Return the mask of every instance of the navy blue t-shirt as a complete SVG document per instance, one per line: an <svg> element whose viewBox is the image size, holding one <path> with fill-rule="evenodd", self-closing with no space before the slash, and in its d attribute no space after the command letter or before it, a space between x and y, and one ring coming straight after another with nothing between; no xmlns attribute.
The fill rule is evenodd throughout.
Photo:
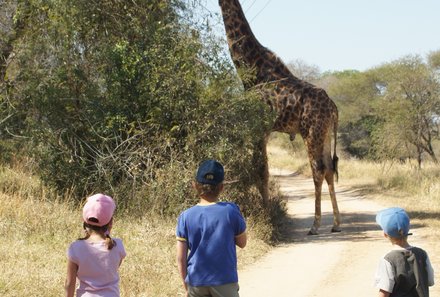
<svg viewBox="0 0 440 297"><path fill-rule="evenodd" d="M181 213L178 219L176 234L178 240L182 240L187 242L190 251L187 261L187 276L185 282L192 286L215 286L238 282L236 249L235 242L235 236L242 234L246 229L246 223L237 205L229 202L219 202L214 204L204 206L200 205L193 206Z"/></svg>

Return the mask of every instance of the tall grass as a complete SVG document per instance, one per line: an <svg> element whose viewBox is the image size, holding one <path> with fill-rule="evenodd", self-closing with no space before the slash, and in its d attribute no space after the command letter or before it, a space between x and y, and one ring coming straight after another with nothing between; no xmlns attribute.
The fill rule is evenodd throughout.
<svg viewBox="0 0 440 297"><path fill-rule="evenodd" d="M300 173L304 175L310 176L311 172L306 150L302 140L300 136L297 136L294 141L290 141L289 135L282 133L275 132L270 135L267 149L268 153L268 157L269 165L272 168L288 170L294 172Z"/></svg>
<svg viewBox="0 0 440 297"><path fill-rule="evenodd" d="M417 164L410 162L403 163L389 162L376 163L367 161L353 160L343 160L340 164L340 169L341 183L360 189L368 193L373 197L377 197L382 200L393 202L400 205L409 207L414 210L420 210L424 209L432 212L436 212L440 211L440 165L429 162L425 162L422 169L418 169Z"/></svg>
<svg viewBox="0 0 440 297"><path fill-rule="evenodd" d="M63 197L58 199L40 184L39 179L26 172L4 168L0 172L0 242L0 296L62 296L66 267L66 253L68 245L73 241L82 236L81 208ZM150 215L138 216L131 216L125 212L116 213L112 236L122 239L128 255L120 268L121 284L121 296L183 296L183 291L175 263L175 220ZM259 222L248 221L250 241L246 249L239 251L239 267L247 265L266 252L271 247L262 240L259 234L263 228Z"/></svg>
<svg viewBox="0 0 440 297"><path fill-rule="evenodd" d="M0 193L0 235L2 239L0 243L0 255L1 259L0 272L0 296L37 296L41 295L52 296L60 296L62 292L60 291L65 271L65 251L69 240L78 235L73 213L66 202L62 203L45 201L31 197L23 198L22 196Z"/></svg>

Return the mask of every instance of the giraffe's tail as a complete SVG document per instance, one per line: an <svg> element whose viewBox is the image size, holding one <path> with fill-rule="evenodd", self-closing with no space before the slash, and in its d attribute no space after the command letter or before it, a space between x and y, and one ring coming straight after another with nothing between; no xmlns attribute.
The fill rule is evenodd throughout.
<svg viewBox="0 0 440 297"><path fill-rule="evenodd" d="M335 176L336 181L337 183L339 178L338 169L338 162L339 158L338 158L336 150L337 144L337 140L338 120L338 115L337 110L333 118L333 133L334 139L333 154L332 161L333 169Z"/></svg>

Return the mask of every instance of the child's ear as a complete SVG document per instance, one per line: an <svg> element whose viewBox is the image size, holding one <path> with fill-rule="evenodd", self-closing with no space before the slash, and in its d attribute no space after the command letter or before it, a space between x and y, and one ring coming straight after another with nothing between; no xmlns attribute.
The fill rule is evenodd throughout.
<svg viewBox="0 0 440 297"><path fill-rule="evenodd" d="M200 186L201 187L199 183L195 181L192 181L191 184L193 191L194 191L198 194L196 195L200 195L201 194L201 190Z"/></svg>

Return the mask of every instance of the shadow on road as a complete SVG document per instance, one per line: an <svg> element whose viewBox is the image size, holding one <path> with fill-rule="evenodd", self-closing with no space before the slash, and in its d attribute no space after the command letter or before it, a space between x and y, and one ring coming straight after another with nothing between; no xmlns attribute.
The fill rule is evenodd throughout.
<svg viewBox="0 0 440 297"><path fill-rule="evenodd" d="M375 217L378 209L363 209L361 201L370 201L366 192L359 189L347 188L339 188L337 193L342 219L342 232L332 234L331 230L333 223L333 213L323 211L322 218L322 222L318 235L306 235L313 223L313 214L309 212L314 210L314 189L311 180L301 176L295 172L291 174L286 174L272 175L284 190L285 196L289 209L287 217L280 227L280 235L279 244L318 242L363 241L373 241L382 239L382 231L375 221ZM415 212L407 211L412 220L411 231L425 226L418 223L413 223L417 219L436 219L440 218L440 213L436 212ZM295 209L299 204L308 204L308 213L301 213ZM323 200L328 195L323 188Z"/></svg>
<svg viewBox="0 0 440 297"><path fill-rule="evenodd" d="M303 243L323 241L332 241L336 242L343 241L365 241L381 239L381 230L375 221L375 214L367 214L350 212L342 214L342 231L337 233L331 233L333 215L329 213L322 216L322 224L318 235L307 235L308 232L313 222L313 217L298 218L292 217L287 217L281 228L280 244L297 243ZM423 227L421 224L411 224L411 230ZM438 217L440 214L422 214L425 216L430 215ZM377 231L377 233L371 234L370 231Z"/></svg>

